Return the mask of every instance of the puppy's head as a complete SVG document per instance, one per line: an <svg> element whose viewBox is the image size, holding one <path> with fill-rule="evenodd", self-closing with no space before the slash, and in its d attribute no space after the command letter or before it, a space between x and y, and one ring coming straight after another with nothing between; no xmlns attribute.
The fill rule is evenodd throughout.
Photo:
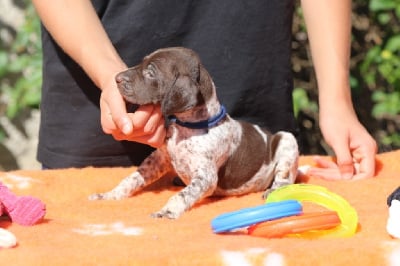
<svg viewBox="0 0 400 266"><path fill-rule="evenodd" d="M118 74L116 80L119 89L124 98L130 103L142 105L151 103L156 104L161 104L162 111L165 116L186 111L194 107L205 103L213 95L213 88L211 79L208 73L201 64L200 60L197 54L192 50L180 47L160 49L145 57L142 62L138 65Z"/></svg>

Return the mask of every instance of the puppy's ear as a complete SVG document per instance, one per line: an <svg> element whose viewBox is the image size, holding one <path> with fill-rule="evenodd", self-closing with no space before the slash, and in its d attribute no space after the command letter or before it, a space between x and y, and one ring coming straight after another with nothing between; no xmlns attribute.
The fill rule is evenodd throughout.
<svg viewBox="0 0 400 266"><path fill-rule="evenodd" d="M163 115L166 116L186 111L200 104L204 104L204 100L197 84L193 81L191 77L187 76L177 76L175 83L171 87L166 93L161 103L161 107Z"/></svg>
<svg viewBox="0 0 400 266"><path fill-rule="evenodd" d="M201 63L200 63L198 67L198 74L197 79L198 85L200 89L201 93L203 97L206 102L212 97L213 91L214 90L213 85L212 79L209 73L208 72Z"/></svg>

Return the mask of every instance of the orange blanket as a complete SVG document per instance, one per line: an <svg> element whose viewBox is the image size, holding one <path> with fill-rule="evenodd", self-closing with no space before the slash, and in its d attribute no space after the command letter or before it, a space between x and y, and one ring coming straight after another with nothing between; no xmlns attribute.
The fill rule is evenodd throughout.
<svg viewBox="0 0 400 266"><path fill-rule="evenodd" d="M105 191L113 187L135 168L94 168L36 171L20 171L0 173L0 180L11 188L17 195L31 195L39 198L47 204L47 212L44 222L33 226L26 227L11 223L5 216L0 219L0 227L10 230L18 238L18 247L0 250L0 261L6 265L400 265L400 240L392 239L385 230L388 213L386 202L387 196L400 185L400 150L377 155L378 166L376 178L359 181L341 181L331 182L309 177L305 182L324 186L348 200L358 213L359 219L359 228L357 233L350 238L328 239L307 239L291 238L271 239L254 237L239 233L218 235L212 232L210 224L212 219L222 213L259 205L263 203L260 192L244 196L218 199L207 199L177 220L153 219L148 214L160 209L169 197L181 189L171 185L171 180L161 180L144 191L128 199L120 201L88 201L87 196L95 192ZM301 157L300 164L312 164L311 157Z"/></svg>

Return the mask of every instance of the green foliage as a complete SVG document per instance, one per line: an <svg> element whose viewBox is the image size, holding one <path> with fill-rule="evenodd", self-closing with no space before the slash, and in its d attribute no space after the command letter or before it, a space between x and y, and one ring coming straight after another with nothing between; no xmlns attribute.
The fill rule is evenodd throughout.
<svg viewBox="0 0 400 266"><path fill-rule="evenodd" d="M1 98L0 107L0 114L5 113L9 118L13 118L21 111L26 108L33 107L37 108L40 102L40 89L42 80L41 71L42 62L40 37L39 33L40 29L40 23L33 8L32 4L28 3L25 11L25 21L21 28L17 29L17 32L13 40L10 44L5 44L0 51L0 94Z"/></svg>
<svg viewBox="0 0 400 266"><path fill-rule="evenodd" d="M353 0L353 14L352 19L353 25L351 49L352 55L350 65L350 82L355 108L360 119L377 141L380 152L400 148L400 8L400 0ZM312 66L308 63L310 59L310 47L305 37L305 29L301 11L297 9L295 13L293 39L293 67L295 78L295 89L293 95L295 113L299 120L299 125L308 125L302 130L307 132L302 135L313 135L315 139L308 138L306 152L310 151L312 146L319 145L320 139L313 141L319 136L318 117L318 110L315 106L318 98L317 87ZM322 144L317 152L326 152L326 147Z"/></svg>
<svg viewBox="0 0 400 266"><path fill-rule="evenodd" d="M375 43L375 45L369 49L360 67L361 72L365 83L372 92L372 100L374 104L371 115L379 121L383 121L390 126L380 140L384 145L391 146L400 147L400 135L395 125L400 123L399 119L400 115L400 27L399 23L400 19L400 0L370 0L369 4L369 8L372 13L370 17L372 23L374 22L379 30L380 42Z"/></svg>
<svg viewBox="0 0 400 266"><path fill-rule="evenodd" d="M372 98L375 103L376 101L376 103L372 111L373 116L377 118L385 118L385 116L392 117L393 117L400 113L400 92L395 91L395 92L390 93L386 93L382 91L377 91L373 94Z"/></svg>
<svg viewBox="0 0 400 266"><path fill-rule="evenodd" d="M295 88L293 92L293 107L296 118L299 116L299 111L315 113L318 112L318 107L315 101L310 100L305 90L301 88Z"/></svg>

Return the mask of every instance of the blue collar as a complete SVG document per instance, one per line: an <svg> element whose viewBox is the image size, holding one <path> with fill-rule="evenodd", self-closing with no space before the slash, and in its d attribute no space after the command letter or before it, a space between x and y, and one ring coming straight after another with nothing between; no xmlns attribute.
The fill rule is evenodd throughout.
<svg viewBox="0 0 400 266"><path fill-rule="evenodd" d="M181 126L192 129L205 129L210 128L214 126L220 122L220 121L226 117L226 111L225 107L222 105L219 113L215 116L206 120L204 120L197 122L185 122L181 121L173 115L167 117L170 123L175 123Z"/></svg>

